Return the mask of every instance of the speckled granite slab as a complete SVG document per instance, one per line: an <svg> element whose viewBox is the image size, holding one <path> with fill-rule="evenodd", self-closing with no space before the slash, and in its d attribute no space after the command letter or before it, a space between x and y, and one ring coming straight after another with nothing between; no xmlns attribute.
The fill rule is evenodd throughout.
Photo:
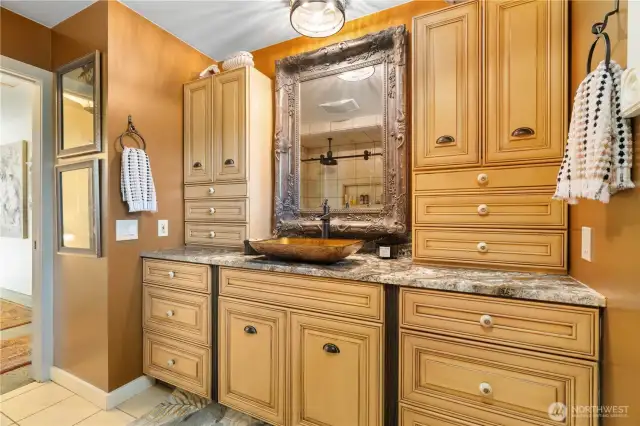
<svg viewBox="0 0 640 426"><path fill-rule="evenodd" d="M458 268L435 267L413 264L410 258L404 258L393 260L384 260L370 254L357 254L332 265L320 265L279 261L269 259L263 256L246 256L237 251L191 247L179 248L141 253L141 257L260 270L353 280L377 283L502 297L598 307L603 307L606 303L605 297L583 284L568 276L547 274L512 272Z"/></svg>

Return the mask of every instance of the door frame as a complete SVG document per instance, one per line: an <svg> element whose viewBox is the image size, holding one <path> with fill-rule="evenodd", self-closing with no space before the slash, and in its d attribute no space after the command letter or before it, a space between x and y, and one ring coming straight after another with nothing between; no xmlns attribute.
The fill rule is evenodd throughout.
<svg viewBox="0 0 640 426"><path fill-rule="evenodd" d="M33 242L32 285L33 324L31 377L40 382L49 380L51 367L53 363L53 266L54 244L54 210L53 206L55 145L54 132L54 110L53 73L13 59L0 55L0 70L16 77L33 83L39 88L40 94L39 111L34 111L32 149L32 165L31 169L32 185L32 238Z"/></svg>

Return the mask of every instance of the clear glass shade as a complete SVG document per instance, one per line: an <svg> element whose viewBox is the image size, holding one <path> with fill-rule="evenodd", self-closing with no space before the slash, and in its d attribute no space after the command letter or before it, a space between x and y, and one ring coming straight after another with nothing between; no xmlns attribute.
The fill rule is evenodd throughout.
<svg viewBox="0 0 640 426"><path fill-rule="evenodd" d="M316 38L329 36L339 32L344 25L345 21L344 4L342 0L292 0L290 18L293 28L298 32L303 35Z"/></svg>

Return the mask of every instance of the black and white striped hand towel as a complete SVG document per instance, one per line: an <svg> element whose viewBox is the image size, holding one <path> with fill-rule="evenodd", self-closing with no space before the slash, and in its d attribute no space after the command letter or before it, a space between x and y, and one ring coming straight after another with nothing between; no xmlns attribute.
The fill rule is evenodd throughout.
<svg viewBox="0 0 640 426"><path fill-rule="evenodd" d="M151 171L149 158L144 150L125 147L122 154L121 177L121 190L123 201L128 203L130 212L146 211L153 212L157 211L156 193Z"/></svg>

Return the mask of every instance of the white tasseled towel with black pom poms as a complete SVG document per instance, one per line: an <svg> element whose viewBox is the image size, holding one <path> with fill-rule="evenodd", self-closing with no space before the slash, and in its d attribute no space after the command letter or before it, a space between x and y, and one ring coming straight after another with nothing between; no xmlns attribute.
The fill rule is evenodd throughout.
<svg viewBox="0 0 640 426"><path fill-rule="evenodd" d="M610 195L620 190L634 188L631 178L632 154L632 134L629 120L621 117L621 81L622 69L615 61L611 61L608 70L604 61L580 84L575 97L567 144L563 161L558 175L556 192L553 198L566 200L571 204L576 204L579 197L608 203Z"/></svg>
<svg viewBox="0 0 640 426"><path fill-rule="evenodd" d="M146 211L153 212L157 211L156 193L151 171L149 158L144 150L125 147L122 154L121 179L121 190L123 201L128 203L130 212Z"/></svg>

